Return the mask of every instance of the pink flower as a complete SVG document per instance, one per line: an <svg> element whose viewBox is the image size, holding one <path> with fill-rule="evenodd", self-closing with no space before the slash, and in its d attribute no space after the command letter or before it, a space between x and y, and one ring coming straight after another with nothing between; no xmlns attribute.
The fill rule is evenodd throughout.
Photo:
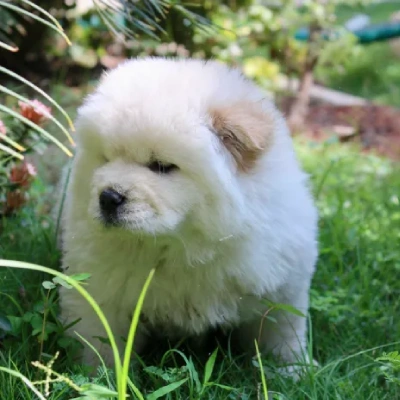
<svg viewBox="0 0 400 400"><path fill-rule="evenodd" d="M22 187L29 187L32 181L37 173L36 168L31 163L27 162L23 162L14 166L11 170L10 175L10 181L13 183L18 185Z"/></svg>
<svg viewBox="0 0 400 400"><path fill-rule="evenodd" d="M38 125L48 119L51 114L51 108L46 106L38 100L34 99L27 103L20 101L18 102L20 109L21 115L28 119L32 122Z"/></svg>
<svg viewBox="0 0 400 400"><path fill-rule="evenodd" d="M6 135L7 131L6 127L3 122L3 121L0 120L0 134L5 135Z"/></svg>

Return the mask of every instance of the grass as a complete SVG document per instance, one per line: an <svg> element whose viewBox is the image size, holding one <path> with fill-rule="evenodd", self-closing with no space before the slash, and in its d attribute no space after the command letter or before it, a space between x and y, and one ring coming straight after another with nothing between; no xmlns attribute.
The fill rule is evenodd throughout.
<svg viewBox="0 0 400 400"><path fill-rule="evenodd" d="M320 210L320 258L311 293L311 313L310 346L321 367L309 370L304 379L295 384L291 380L278 375L267 378L268 389L276 394L276 398L294 400L367 399L392 400L400 397L400 386L385 380L383 365L375 360L384 353L400 349L400 280L400 206L399 202L400 170L388 161L369 155L360 154L356 148L331 143L317 144L297 142L297 150L303 163L312 176L312 182ZM38 272L3 269L0 275L0 293L1 297L0 324L5 322L4 316L12 316L13 326L0 336L0 367L10 367L23 373L32 380L41 380L44 376L29 363L39 359L46 364L59 349L61 354L53 369L66 374L79 386L89 381L87 371L81 366L75 364L69 355L72 344L62 340L62 330L56 323L57 305L56 292L50 294L40 283L49 278ZM260 371L224 345L218 351L205 359L194 353L172 349L154 359L149 357L132 366L130 376L146 398L187 399L255 399L262 394ZM33 262L56 268L60 262L53 235L53 228L46 211L51 187L38 180L34 186L32 203L17 218L4 220L0 240L0 253L2 258ZM0 371L0 400L37 398L18 379ZM57 382L48 399L72 399L77 394L64 382ZM93 382L115 390L115 380L112 372L108 377L101 370ZM35 330L35 325L43 326L44 314L49 328L47 338ZM265 358L262 365L274 368Z"/></svg>

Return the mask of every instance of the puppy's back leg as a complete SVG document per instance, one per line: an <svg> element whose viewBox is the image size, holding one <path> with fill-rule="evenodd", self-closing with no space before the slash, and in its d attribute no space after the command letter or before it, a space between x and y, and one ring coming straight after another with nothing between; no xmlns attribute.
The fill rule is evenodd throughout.
<svg viewBox="0 0 400 400"><path fill-rule="evenodd" d="M296 377L304 370L300 364L304 365L309 363L307 351L307 316L309 302L308 295L308 285L300 290L297 288L286 288L281 290L274 302L287 304L295 308L305 316L303 316L281 309L274 310L272 305L264 308L264 315L242 325L238 330L237 335L242 345L253 354L255 353L254 339L258 341L260 352L264 354L271 353L284 365L292 365L281 370ZM292 366L299 363L300 367ZM266 318L267 314L271 319Z"/></svg>

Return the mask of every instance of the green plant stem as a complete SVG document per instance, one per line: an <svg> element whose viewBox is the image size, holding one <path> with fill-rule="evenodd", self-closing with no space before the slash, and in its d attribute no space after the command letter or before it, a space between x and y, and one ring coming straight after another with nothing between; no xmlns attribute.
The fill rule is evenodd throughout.
<svg viewBox="0 0 400 400"><path fill-rule="evenodd" d="M267 383L265 378L265 374L263 369L261 357L258 346L257 340L255 340L255 344L257 356L257 358L259 365L261 376L262 385L263 389L264 398L267 400L268 398L268 390Z"/></svg>
<svg viewBox="0 0 400 400"><path fill-rule="evenodd" d="M155 272L154 267L150 272L146 280L138 300L131 323L126 344L122 370L120 391L122 392L122 399L125 399L126 392L128 380L128 376L130 360L131 355L133 346L133 343L139 320L141 310L143 305L144 299ZM139 398L144 400L143 397L138 390L134 392Z"/></svg>
<svg viewBox="0 0 400 400"><path fill-rule="evenodd" d="M42 358L44 342L44 336L46 323L48 311L48 307L50 292L50 290L47 290L46 300L44 309L43 318L42 328L40 342L39 358L39 362L41 362Z"/></svg>

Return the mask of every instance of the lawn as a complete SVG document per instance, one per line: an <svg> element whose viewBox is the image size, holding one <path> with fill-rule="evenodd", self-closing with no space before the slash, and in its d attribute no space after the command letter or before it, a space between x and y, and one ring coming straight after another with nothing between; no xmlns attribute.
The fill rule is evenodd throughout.
<svg viewBox="0 0 400 400"><path fill-rule="evenodd" d="M320 364L319 368L309 369L303 379L297 383L276 374L267 378L268 389L276 394L275 398L296 400L361 399L393 400L400 398L400 386L386 380L384 373L397 374L389 365L375 360L384 353L400 350L400 245L400 170L391 161L360 153L357 148L330 142L317 144L295 140L298 154L311 177L320 212L320 257L311 292L310 349ZM32 380L41 380L45 376L29 363L40 358L46 363L60 349L61 354L54 367L56 371L67 375L80 386L89 379L84 368L73 363L68 355L71 344L63 339L55 318L57 311L56 291L44 289L40 283L49 278L40 273L2 268L0 276L1 311L0 320L0 365L21 371ZM145 397L160 388L174 382L184 383L161 399L257 399L261 388L259 370L241 357L231 352L229 346L222 345L219 349L214 367L207 363L207 375L211 372L208 385L203 384L206 357L188 352L168 351L162 361L155 363L151 357L132 366L131 376ZM55 268L60 264L54 238L55 227L47 213L54 188L37 179L32 192L32 202L15 218L3 220L0 241L0 253L2 258L28 261ZM0 372L0 400L37 399L19 379ZM48 399L70 399L79 396L65 382L55 383ZM102 370L94 381L113 388L113 373L107 378ZM269 360L263 359L263 366L273 373L273 366ZM11 326L7 324L6 316L10 316ZM48 323L43 325L44 314Z"/></svg>

